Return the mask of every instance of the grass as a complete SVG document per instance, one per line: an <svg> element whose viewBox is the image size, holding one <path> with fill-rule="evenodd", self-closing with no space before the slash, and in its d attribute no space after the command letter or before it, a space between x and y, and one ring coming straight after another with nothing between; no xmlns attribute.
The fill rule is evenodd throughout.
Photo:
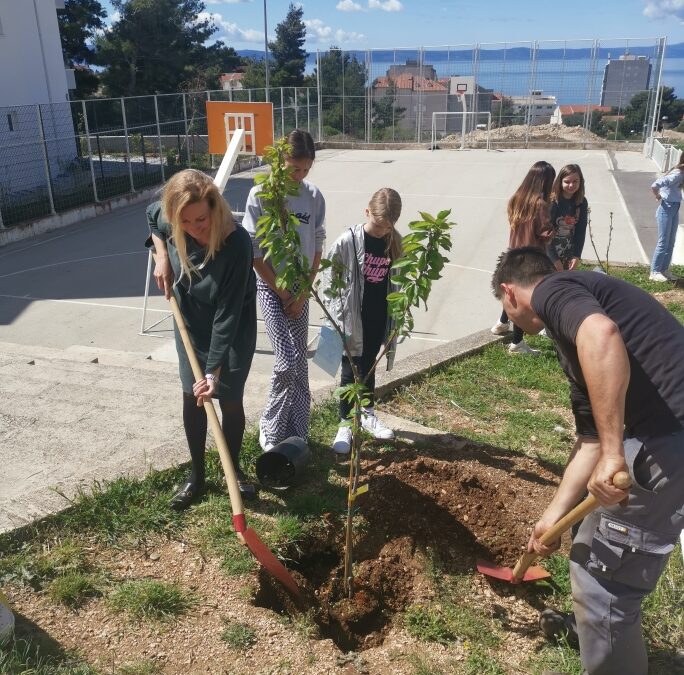
<svg viewBox="0 0 684 675"><path fill-rule="evenodd" d="M22 585L29 585L35 589L40 589L52 580L65 575L79 574L88 572L91 568L81 543L71 538L66 540L49 541L41 545L37 542L23 544L16 553L8 555L0 559L0 583L14 583Z"/></svg>
<svg viewBox="0 0 684 675"><path fill-rule="evenodd" d="M400 406L400 414L410 414L413 419L426 425L460 433L478 441L539 457L558 464L564 464L573 431L571 420L567 382L557 363L552 341L534 336L529 342L543 353L537 358L512 358L501 345L492 345L473 357L457 362L421 381L403 388L394 399Z"/></svg>
<svg viewBox="0 0 684 675"><path fill-rule="evenodd" d="M55 578L50 584L48 590L49 597L53 602L66 605L75 608L81 606L88 598L98 596L101 592L97 580L91 575L84 574L80 572L70 572L62 576Z"/></svg>
<svg viewBox="0 0 684 675"><path fill-rule="evenodd" d="M490 616L472 606L467 595L466 586L469 578L461 576L438 575L438 569L432 562L433 579L436 589L435 599L430 602L410 606L404 614L404 625L409 633L420 640L447 645L457 640L465 646L471 644L486 649L497 647L501 641L499 627Z"/></svg>
<svg viewBox="0 0 684 675"><path fill-rule="evenodd" d="M111 593L108 599L109 604L116 612L126 612L136 620L157 621L169 620L185 613L197 602L196 598L185 592L178 584L167 583L149 579L144 579L123 583Z"/></svg>
<svg viewBox="0 0 684 675"><path fill-rule="evenodd" d="M221 635L221 639L230 647L235 650L245 650L255 644L257 640L255 631L249 625L224 619L225 627Z"/></svg>
<svg viewBox="0 0 684 675"><path fill-rule="evenodd" d="M96 670L75 656L66 653L57 655L42 653L40 647L29 640L13 640L7 645L0 648L0 673L11 675L98 675Z"/></svg>

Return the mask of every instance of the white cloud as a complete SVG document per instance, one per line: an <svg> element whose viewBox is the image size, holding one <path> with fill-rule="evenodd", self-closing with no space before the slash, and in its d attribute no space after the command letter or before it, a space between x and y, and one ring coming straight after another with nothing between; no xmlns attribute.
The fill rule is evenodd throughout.
<svg viewBox="0 0 684 675"><path fill-rule="evenodd" d="M379 0L368 0L368 5L369 9L380 9L387 12L400 12L403 8L402 3L398 0L387 0L383 1Z"/></svg>
<svg viewBox="0 0 684 675"><path fill-rule="evenodd" d="M359 11L363 11L363 7L358 3L351 0L342 0L335 6L338 11L352 12Z"/></svg>
<svg viewBox="0 0 684 675"><path fill-rule="evenodd" d="M645 0L646 6L643 12L647 17L655 19L666 18L672 18L684 23L684 0Z"/></svg>
<svg viewBox="0 0 684 675"><path fill-rule="evenodd" d="M318 43L333 43L337 45L341 45L345 43L360 41L365 39L365 35L357 32L349 32L339 29L335 30L319 19L303 20L307 30L307 37Z"/></svg>
<svg viewBox="0 0 684 675"><path fill-rule="evenodd" d="M366 36L364 34L355 32L349 32L338 29L335 33L335 43L338 45L351 42L358 42L364 40Z"/></svg>
<svg viewBox="0 0 684 675"><path fill-rule="evenodd" d="M224 20L220 14L216 13L200 12L197 17L198 21L210 19L223 31L223 33L234 41L256 43L263 43L264 39L264 32L252 29L245 29L239 28L237 24Z"/></svg>
<svg viewBox="0 0 684 675"><path fill-rule="evenodd" d="M307 35L309 35L317 41L323 41L330 38L333 32L331 27L327 26L319 19L313 19L311 20L304 20L304 23L307 29Z"/></svg>
<svg viewBox="0 0 684 675"><path fill-rule="evenodd" d="M203 0L208 4L237 4L249 2L253 1L251 0Z"/></svg>

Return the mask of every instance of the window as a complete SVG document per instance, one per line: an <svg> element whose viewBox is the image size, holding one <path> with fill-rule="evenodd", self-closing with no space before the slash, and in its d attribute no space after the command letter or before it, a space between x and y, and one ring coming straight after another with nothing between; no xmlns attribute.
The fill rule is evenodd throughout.
<svg viewBox="0 0 684 675"><path fill-rule="evenodd" d="M10 111L6 116L8 124L9 131L12 132L17 129L18 122L17 111Z"/></svg>

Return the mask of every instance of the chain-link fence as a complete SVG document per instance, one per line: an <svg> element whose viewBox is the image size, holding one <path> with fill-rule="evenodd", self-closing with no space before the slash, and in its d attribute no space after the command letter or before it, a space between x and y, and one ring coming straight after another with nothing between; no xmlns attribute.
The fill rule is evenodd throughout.
<svg viewBox="0 0 684 675"><path fill-rule="evenodd" d="M658 124L665 39L603 40L464 45L410 49L317 52L311 76L317 87L211 91L68 102L56 104L0 108L0 227L7 227L159 184L181 168L213 169L221 159L208 153L206 101L273 102L275 139L298 127L309 130L318 141L366 143L413 143L483 147L529 147L544 144L599 146L609 143L650 139Z"/></svg>
<svg viewBox="0 0 684 675"><path fill-rule="evenodd" d="M176 172L187 167L209 170L216 168L221 158L208 154L206 101L265 101L265 90L233 91L222 90L82 101L0 108L0 228L56 214L80 206L98 202L160 184ZM274 107L274 131L277 138L297 127L308 129L317 137L317 91L304 88L275 88L268 91ZM251 158L238 162L235 170L240 170Z"/></svg>
<svg viewBox="0 0 684 675"><path fill-rule="evenodd" d="M489 136L494 145L513 147L534 143L593 144L620 141L644 141L655 127L658 116L658 91L665 53L665 38L634 40L590 40L495 44L472 44L425 48L357 51L332 50L316 54L316 72L320 96L321 140L338 141L431 143L434 133L440 141L463 143L466 134L468 147L484 147Z"/></svg>

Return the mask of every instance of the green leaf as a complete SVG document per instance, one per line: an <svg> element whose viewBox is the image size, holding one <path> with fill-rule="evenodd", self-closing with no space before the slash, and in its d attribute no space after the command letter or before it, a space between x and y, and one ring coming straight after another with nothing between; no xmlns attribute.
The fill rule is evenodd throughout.
<svg viewBox="0 0 684 675"><path fill-rule="evenodd" d="M419 212L420 214L424 221L425 221L430 224L434 225L438 224L434 217L430 214L426 212L420 211Z"/></svg>

